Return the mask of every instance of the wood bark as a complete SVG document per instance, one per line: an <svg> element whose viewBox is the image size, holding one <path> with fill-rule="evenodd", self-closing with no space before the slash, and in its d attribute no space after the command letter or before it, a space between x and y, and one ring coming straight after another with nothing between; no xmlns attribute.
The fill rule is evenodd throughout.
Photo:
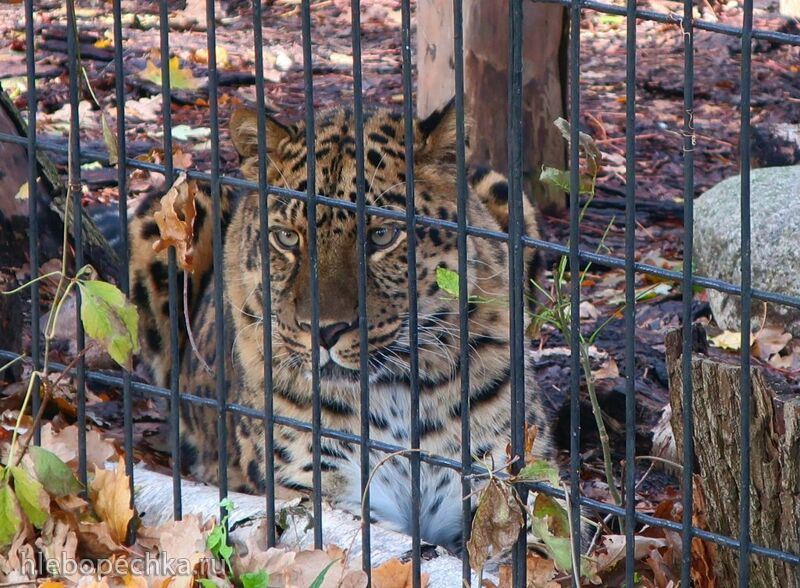
<svg viewBox="0 0 800 588"><path fill-rule="evenodd" d="M798 554L800 550L800 418L800 397L783 383L758 368L752 368L750 460L751 474L750 497L751 540L754 544ZM740 421L740 366L695 353L692 362L695 468L700 477L710 531L734 538L738 538L740 487L739 483L742 440ZM679 330L667 334L666 355L669 378L672 424L679 456L683 450L683 409L681 354L681 334ZM764 556L751 556L751 572L749 585L753 588L800 587L800 568ZM738 553L730 548L719 548L715 571L718 586L738 586Z"/></svg>
<svg viewBox="0 0 800 588"><path fill-rule="evenodd" d="M552 122L564 115L565 65L561 52L564 35L564 9L559 6L525 2L524 6L523 59L523 167L525 192L542 208L548 210L563 209L566 201L563 191L542 184L538 179L543 165L566 169L566 144ZM464 41L465 103L470 125L470 163L486 165L502 172L508 171L507 127L508 95L508 0L483 1L479 0L464 0ZM451 0L429 0L418 5L418 114L423 117L442 105L454 94L453 16Z"/></svg>
<svg viewBox="0 0 800 588"><path fill-rule="evenodd" d="M69 213L70 234L73 230L72 207L66 207L67 190L61 181L53 164L42 150L38 150L36 155L38 172L37 193L27 197L36 199L41 238L39 251L42 261L59 256L61 239L65 214ZM27 199L17 198L20 187L28 181L28 155L26 146L7 142L0 142L0 228L23 235L27 243L29 203ZM85 213L82 217L82 232L86 258L104 279L117 280L120 265L117 255L89 217ZM19 112L4 92L0 91L0 132L27 137L27 127ZM27 248L22 248L19 253L22 265Z"/></svg>

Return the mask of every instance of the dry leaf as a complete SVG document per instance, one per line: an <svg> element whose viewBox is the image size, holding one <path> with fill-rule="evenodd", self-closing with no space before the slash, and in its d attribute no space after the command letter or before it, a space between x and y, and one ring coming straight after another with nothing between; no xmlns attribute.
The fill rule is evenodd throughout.
<svg viewBox="0 0 800 588"><path fill-rule="evenodd" d="M188 180L185 173L181 173L171 188L161 199L161 210L153 214L160 232L160 238L153 244L153 248L157 253L173 245L176 249L177 259L182 269L193 272L193 230L196 211L195 204L196 182Z"/></svg>
<svg viewBox="0 0 800 588"><path fill-rule="evenodd" d="M76 425L70 425L58 431L54 430L52 424L48 422L42 426L41 437L41 446L55 454L63 461L76 468L78 460L78 430ZM96 467L102 467L116 455L116 450L112 442L104 437L97 431L90 429L86 433L87 468Z"/></svg>
<svg viewBox="0 0 800 588"><path fill-rule="evenodd" d="M726 350L737 351L741 349L741 333L736 331L730 331L726 330L721 333L713 337L708 338L715 347ZM752 334L751 336L751 345L752 343Z"/></svg>
<svg viewBox="0 0 800 588"><path fill-rule="evenodd" d="M307 550L297 552L293 563L286 568L282 573L284 588L307 588L319 580L320 575L324 574L324 579L318 584L319 588L367 588L367 576L362 570L346 569L341 560L332 560L326 552L319 550Z"/></svg>
<svg viewBox="0 0 800 588"><path fill-rule="evenodd" d="M625 559L626 555L626 535L607 535L602 538L600 545L595 552L594 557L597 564L598 571L603 571L612 569L616 564ZM637 535L635 538L634 556L636 560L641 560L650 555L652 551L667 545L666 541L662 539Z"/></svg>
<svg viewBox="0 0 800 588"><path fill-rule="evenodd" d="M376 588L412 588L412 562L401 563L398 559L394 558L386 561L372 570L372 585ZM428 575L423 573L421 576L421 587L424 588L428 585Z"/></svg>
<svg viewBox="0 0 800 588"><path fill-rule="evenodd" d="M507 551L514 544L518 537L523 523L522 507L513 489L496 478L492 478L478 500L478 505L473 519L471 537L467 544L471 567L477 571L482 569L486 561Z"/></svg>
<svg viewBox="0 0 800 588"><path fill-rule="evenodd" d="M778 353L785 348L788 343L792 338L792 334L784 332L781 328L765 326L756 333L751 344L751 353L756 357L764 361L766 361L773 355Z"/></svg>
<svg viewBox="0 0 800 588"><path fill-rule="evenodd" d="M609 357L601 366L599 369L592 371L592 375L596 380L609 379L617 379L620 375L618 365L612 357Z"/></svg>
<svg viewBox="0 0 800 588"><path fill-rule="evenodd" d="M168 586L172 588L191 588L193 581L193 576L191 572L201 560L210 556L206 551L205 529L201 526L199 520L194 515L189 515L178 521L172 521L156 527L142 527L137 534L138 545L143 547L168 561L185 561L187 565L176 571L177 575L150 578L152 586Z"/></svg>
<svg viewBox="0 0 800 588"><path fill-rule="evenodd" d="M200 81L194 77L192 71L187 68L181 68L179 57L172 57L169 61L169 84L171 89L175 89L194 90L200 87ZM160 66L156 66L152 60L148 60L145 69L136 74L141 78L157 85L162 85L162 74Z"/></svg>
<svg viewBox="0 0 800 588"><path fill-rule="evenodd" d="M126 473L124 460L121 456L115 470L95 468L95 476L90 486L91 501L95 511L101 520L108 524L111 537L121 545L125 543L128 531L128 526L136 514L131 507L132 499L130 489L130 478Z"/></svg>
<svg viewBox="0 0 800 588"><path fill-rule="evenodd" d="M693 585L697 588L716 588L716 580L714 570L714 566L717 559L717 548L715 544L693 536L691 548L692 557L691 574ZM705 498L702 489L702 478L695 473L693 487L693 502L692 525L700 529L707 530L708 526L705 512L706 508Z"/></svg>

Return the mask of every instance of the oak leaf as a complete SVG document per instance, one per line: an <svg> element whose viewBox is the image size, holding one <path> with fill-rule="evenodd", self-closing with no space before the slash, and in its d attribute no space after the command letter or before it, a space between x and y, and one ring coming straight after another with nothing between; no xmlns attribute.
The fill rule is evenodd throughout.
<svg viewBox="0 0 800 588"><path fill-rule="evenodd" d="M135 511L131 508L132 498L130 488L130 479L126 472L124 459L120 457L117 467L113 470L100 469L96 467L95 476L90 486L90 496L94 509L101 521L107 523L111 537L121 545L125 543L128 531L128 527L135 515Z"/></svg>
<svg viewBox="0 0 800 588"><path fill-rule="evenodd" d="M195 196L197 189L196 182L188 180L185 173L181 173L171 188L161 199L161 210L153 214L159 229L160 237L153 245L154 251L159 252L171 246L175 247L179 265L186 271L193 272L193 248L194 222L196 214L195 201Z"/></svg>

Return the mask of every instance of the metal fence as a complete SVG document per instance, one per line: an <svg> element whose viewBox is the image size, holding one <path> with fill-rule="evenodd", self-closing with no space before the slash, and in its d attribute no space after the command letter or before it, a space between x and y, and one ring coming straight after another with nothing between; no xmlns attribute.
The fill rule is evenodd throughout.
<svg viewBox="0 0 800 588"><path fill-rule="evenodd" d="M579 249L579 157L578 124L571 124L570 163L570 238L568 247L522 235L522 0L509 1L509 170L510 224L508 234L468 226L466 215L467 192L464 135L464 50L462 32L462 0L453 0L457 139L458 222L421 217L415 213L413 182L406 182L406 214L401 215L365 205L360 1L352 0L352 31L357 200L354 204L316 194L314 157L308 159L307 192L301 193L267 184L263 166L257 183L220 175L220 160L215 10L213 0L207 3L207 36L211 146L211 173L187 170L189 177L209 182L213 201L214 267L222 268L220 191L223 184L258 191L262 204L260 216L264 283L269 283L266 199L268 192L308 202L310 263L316 269L316 206L329 206L356 211L358 223L360 362L367 366L365 214L405 220L408 240L412 418L410 448L420 447L418 358L417 354L415 225L458 232L459 274L466 272L466 236L498 240L509 245L513 426L511 437L513 455L523 458L525 408L522 247L532 247L568 257L571 268L587 262L625 270L626 464L635 464L635 396L634 383L635 275L646 274L683 284L683 404L692 407L691 353L692 293L695 285L742 296L742 325L749 326L751 301L758 300L800 308L800 299L759 290L751 282L750 237L750 134L751 56L753 39L800 46L800 36L753 29L753 0L744 0L744 20L741 28L693 19L693 1L685 0L683 17L637 9L635 0L627 0L625 7L591 0L540 0L565 6L569 14L569 119L580 120L580 19L586 9L627 17L625 253L624 259ZM680 24L684 34L684 261L682 273L635 262L636 146L634 133L637 19ZM741 286L692 274L693 176L695 141L693 125L693 34L696 29L741 38L741 129L740 154L742 226ZM168 389L132 382L129 372L120 378L86 370L83 359L76 365L81 480L86 481L86 382L96 382L121 387L124 397L124 436L128 470L133 473L132 392L161 397L171 401L171 431L177 443L179 403L192 401L214 407L222 417L229 413L264 421L269 432L277 424L313 433L313 512L321 520L321 439L326 436L385 453L406 449L370 440L368 379L366 369L360 372L362 429L360 436L321 428L318 276L311 270L314 402L312 423L300 422L273 413L271 396L272 362L264 362L266 413L226 401L223 273L214 272L216 315L216 402L179 391L179 353L172 353L172 378ZM750 394L741 393L742 446L738 537L725 537L692 526L692 467L683 468L683 524L635 513L636 467L625 469L625 507L617 507L580 495L580 453L578 321L572 321L570 401L570 501L574 557L581 556L580 509L623 516L627 538L625 586L634 586L634 531L641 523L681 533L683 541L681 586L690 586L691 538L696 537L739 551L739 587L748 586L751 553L800 565L800 556L753 544L750 539ZM34 131L23 139L2 133L0 140L27 145L29 160L29 194L35 194L37 177L36 150L68 152L73 177L68 189L74 204L74 240L76 268L85 263L81 234L81 162L106 159L105 155L82 150L79 138L79 70L75 7L67 2L71 139L68 149L38 141ZM170 54L167 1L160 1L160 37L165 164L158 166L126 157L125 75L116 75L119 205L122 251L127 251L127 172L136 168L162 172L169 186L177 174L172 159L170 71L166 57ZM425 462L461 472L464 496L470 493L473 464L469 448L470 429L468 410L462 410L463 449L461 462L413 451L407 454L412 475L413 586L420 586L420 463ZM402 0L402 47L406 177L414 178L413 116L410 0ZM261 2L254 2L252 21L259 128L259 157L265 162L265 101ZM314 145L314 92L312 68L310 0L301 1L307 144ZM36 128L34 1L25 0L29 130ZM169 301L172 351L178 350L177 277L174 248L169 251ZM466 279L460 282L461 365L469 365ZM39 262L36 198L30 198L30 268L35 279ZM220 494L226 495L226 418L218 418ZM273 452L267 451L266 509L271 523L275 521ZM526 586L524 537L513 551L514 586ZM692 410L684 410L684 465L693 463ZM741 390L751 389L749 343L743 333ZM175 517L181 517L180 465L177 454L173 457ZM121 0L113 0L114 38L122 40ZM370 570L370 527L365 524L362 537L364 570ZM39 324L39 288L31 285L31 324ZM571 280L571 314L579 317L580 281ZM526 488L564 498L563 491L538 482ZM369 451L362 451L361 484L365 488L370 471ZM468 406L469 370L461 370L462 407ZM463 541L469 538L471 511L469 501L464 501ZM121 290L129 292L128 261L118 270ZM123 46L116 42L114 60L117 73L123 73ZM271 348L270 322L265 320L263 343L267 357ZM42 350L33 336L32 359L38 369ZM270 288L262 289L265 314L270 312ZM78 349L85 348L84 331L78 319ZM322 545L322 525L313 530L316 546ZM464 554L463 579L470 581L470 567ZM7 360L18 356L17 350L0 351Z"/></svg>

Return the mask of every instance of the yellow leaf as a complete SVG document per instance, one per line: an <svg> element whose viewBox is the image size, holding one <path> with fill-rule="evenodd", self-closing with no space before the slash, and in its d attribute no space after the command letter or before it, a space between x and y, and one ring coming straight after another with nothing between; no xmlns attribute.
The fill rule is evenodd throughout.
<svg viewBox="0 0 800 588"><path fill-rule="evenodd" d="M120 544L125 544L129 524L135 515L134 511L131 507L130 479L125 470L125 462L121 456L115 470L107 470L96 468L95 476L90 489L91 501L99 518L107 524L112 538Z"/></svg>
<svg viewBox="0 0 800 588"><path fill-rule="evenodd" d="M188 68L181 68L179 57L174 57L169 60L169 66L170 88L177 89L194 90L200 86L200 81L196 79ZM155 64L152 60L148 60L145 69L138 73L138 76L157 85L162 85L162 75L161 68Z"/></svg>
<svg viewBox="0 0 800 588"><path fill-rule="evenodd" d="M95 47L100 49L104 49L110 47L112 44L110 40L106 38L104 38L96 41L94 44Z"/></svg>
<svg viewBox="0 0 800 588"><path fill-rule="evenodd" d="M51 580L47 580L39 584L39 588L65 588L64 582L59 581Z"/></svg>
<svg viewBox="0 0 800 588"><path fill-rule="evenodd" d="M711 343L716 347L728 350L737 351L741 349L741 332L729 331L725 330L720 334L710 338ZM752 342L752 334L751 336L751 344Z"/></svg>

